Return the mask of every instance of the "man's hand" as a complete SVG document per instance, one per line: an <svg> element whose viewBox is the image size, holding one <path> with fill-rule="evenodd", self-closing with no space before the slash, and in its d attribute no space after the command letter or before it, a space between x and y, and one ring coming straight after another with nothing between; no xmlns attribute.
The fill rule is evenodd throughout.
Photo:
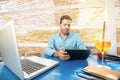
<svg viewBox="0 0 120 80"><path fill-rule="evenodd" d="M54 55L56 57L58 57L62 60L69 60L70 59L70 55L68 53L67 55L67 51L66 53L64 47L60 48L60 51L59 52L55 52Z"/></svg>
<svg viewBox="0 0 120 80"><path fill-rule="evenodd" d="M62 49L61 47L58 55L61 60L69 60L70 59L70 55L68 53L67 55L67 51L66 53L64 47L62 47Z"/></svg>

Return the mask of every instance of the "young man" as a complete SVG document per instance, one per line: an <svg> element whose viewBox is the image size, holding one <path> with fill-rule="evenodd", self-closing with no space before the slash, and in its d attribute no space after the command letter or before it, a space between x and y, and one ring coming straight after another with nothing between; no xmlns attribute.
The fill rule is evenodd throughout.
<svg viewBox="0 0 120 80"><path fill-rule="evenodd" d="M63 15L60 19L59 28L60 26L60 32L56 34L53 35L50 39L50 41L49 41L47 46L45 50L45 54L50 55L48 56L53 56L58 57L62 60L69 60L70 58L70 57L67 53L66 51L65 53L65 49L86 49L86 48L83 42L80 38L78 34L77 33L69 32L70 30L72 19L69 15Z"/></svg>

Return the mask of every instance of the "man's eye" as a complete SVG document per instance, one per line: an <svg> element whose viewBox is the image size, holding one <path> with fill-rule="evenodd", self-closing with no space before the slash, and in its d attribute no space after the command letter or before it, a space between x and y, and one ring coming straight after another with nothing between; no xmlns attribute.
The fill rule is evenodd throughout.
<svg viewBox="0 0 120 80"><path fill-rule="evenodd" d="M72 25L69 24L68 26L70 27Z"/></svg>
<svg viewBox="0 0 120 80"><path fill-rule="evenodd" d="M64 24L65 27L67 24Z"/></svg>

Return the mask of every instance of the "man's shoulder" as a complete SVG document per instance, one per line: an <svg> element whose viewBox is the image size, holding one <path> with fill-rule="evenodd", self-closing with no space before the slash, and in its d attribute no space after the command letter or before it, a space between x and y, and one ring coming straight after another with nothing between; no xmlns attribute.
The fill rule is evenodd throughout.
<svg viewBox="0 0 120 80"><path fill-rule="evenodd" d="M60 34L58 33L54 34L51 36L58 36Z"/></svg>
<svg viewBox="0 0 120 80"><path fill-rule="evenodd" d="M70 35L74 36L72 35L76 36L79 36L79 34L74 32L70 32Z"/></svg>
<svg viewBox="0 0 120 80"><path fill-rule="evenodd" d="M54 34L50 37L53 37L51 38L59 36L59 33L55 33L57 34Z"/></svg>

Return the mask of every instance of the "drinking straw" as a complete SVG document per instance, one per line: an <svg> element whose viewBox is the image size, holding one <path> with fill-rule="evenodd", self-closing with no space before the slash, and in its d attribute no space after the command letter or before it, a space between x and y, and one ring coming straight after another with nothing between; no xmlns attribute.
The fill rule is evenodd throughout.
<svg viewBox="0 0 120 80"><path fill-rule="evenodd" d="M105 31L105 22L104 20L103 28L102 39L102 53L104 50L104 43Z"/></svg>

